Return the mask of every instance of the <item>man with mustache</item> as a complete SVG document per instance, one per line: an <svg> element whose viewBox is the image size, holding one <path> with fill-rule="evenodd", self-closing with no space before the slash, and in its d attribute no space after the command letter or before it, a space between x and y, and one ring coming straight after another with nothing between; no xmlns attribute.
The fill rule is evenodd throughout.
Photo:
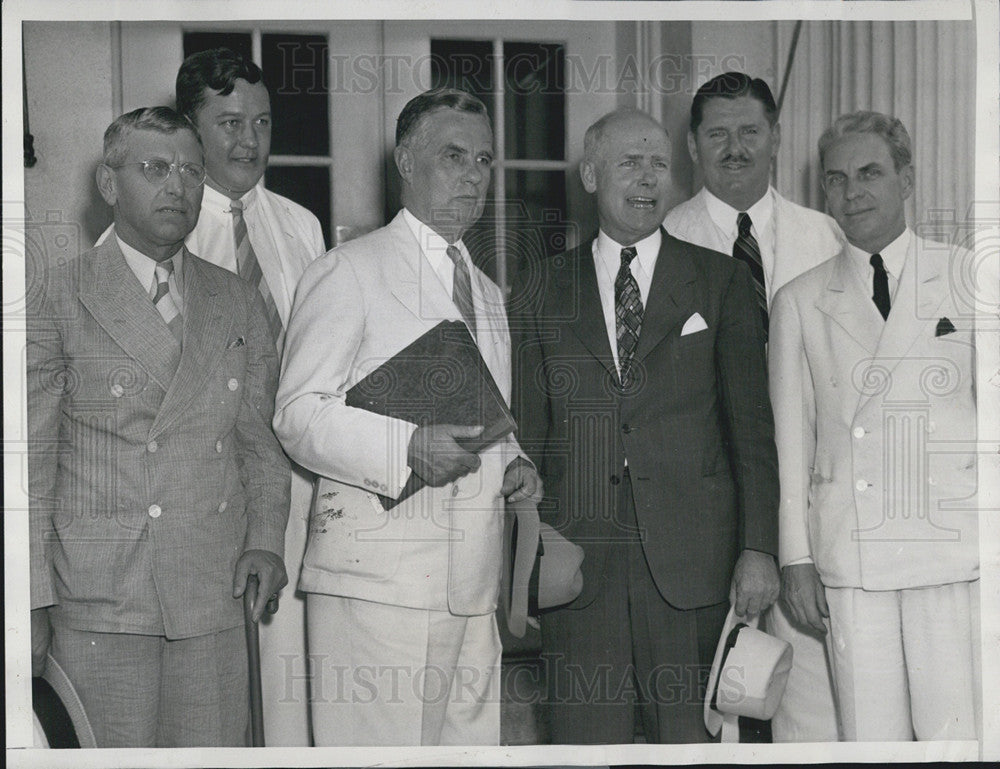
<svg viewBox="0 0 1000 769"><path fill-rule="evenodd" d="M755 277L758 301L763 318L776 291L789 280L838 253L844 237L831 217L795 204L780 195L770 184L771 167L781 141L776 104L766 82L739 72L727 72L709 80L698 89L692 102L688 149L705 182L698 194L668 212L664 224L668 232L676 237L732 256L748 263ZM838 736L831 680L822 638L807 627L794 625L784 604L776 603L765 616L768 631L794 645L793 665L780 706L770 724L773 741L834 741ZM766 733L766 726L755 724Z"/></svg>
<svg viewBox="0 0 1000 769"><path fill-rule="evenodd" d="M910 137L900 120L880 113L859 112L842 116L819 138L819 152L828 207L849 241L837 256L789 282L775 297L769 355L781 478L781 534L782 596L797 621L827 635L844 740L973 740L980 733L979 524L977 509L975 349L971 303L953 288L952 275L966 273L972 254L919 238L906 224L904 206L915 185Z"/></svg>
<svg viewBox="0 0 1000 769"><path fill-rule="evenodd" d="M64 265L36 265L35 274L47 278L30 297L27 354L33 670L40 674L48 649L76 687L100 747L245 746L249 716L247 658L241 597L250 573L260 577L260 591L252 612L259 619L268 597L287 582L281 555L289 502L290 468L270 426L279 364L262 300L254 286L190 253L183 242L197 220L205 174L201 142L188 121L166 106L132 111L115 120L105 132L103 162L96 173L99 192L114 211L114 233L105 242Z"/></svg>
<svg viewBox="0 0 1000 769"><path fill-rule="evenodd" d="M585 189L596 196L600 231L576 249L525 266L511 296L519 440L540 467L548 494L539 513L585 551L583 592L572 603L542 616L542 646L548 684L547 706L554 743L632 743L638 709L646 742L702 742L709 739L702 720L703 687L730 601L741 614L761 612L777 598L777 466L765 372L763 333L747 266L714 252L675 239L661 228L668 198L670 142L662 126L643 112L624 110L605 115L587 130L580 173Z"/></svg>

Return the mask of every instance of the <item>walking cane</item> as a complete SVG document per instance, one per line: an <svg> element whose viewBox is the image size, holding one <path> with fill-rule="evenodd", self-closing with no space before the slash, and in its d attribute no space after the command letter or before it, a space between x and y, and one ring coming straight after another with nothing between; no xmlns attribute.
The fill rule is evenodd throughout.
<svg viewBox="0 0 1000 769"><path fill-rule="evenodd" d="M247 579L247 583L243 598L243 605L245 625L245 633L248 655L249 686L251 718L251 746L256 747L263 747L265 743L262 700L262 689L260 667L260 652L258 626L252 618L252 609L258 593L259 583L257 575L251 573Z"/></svg>

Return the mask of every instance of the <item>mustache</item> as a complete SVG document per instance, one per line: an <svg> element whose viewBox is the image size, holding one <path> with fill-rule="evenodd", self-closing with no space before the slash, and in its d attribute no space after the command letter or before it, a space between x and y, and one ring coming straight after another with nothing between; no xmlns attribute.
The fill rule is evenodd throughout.
<svg viewBox="0 0 1000 769"><path fill-rule="evenodd" d="M725 163L730 162L735 162L747 164L750 163L750 159L745 153L728 153L721 162Z"/></svg>

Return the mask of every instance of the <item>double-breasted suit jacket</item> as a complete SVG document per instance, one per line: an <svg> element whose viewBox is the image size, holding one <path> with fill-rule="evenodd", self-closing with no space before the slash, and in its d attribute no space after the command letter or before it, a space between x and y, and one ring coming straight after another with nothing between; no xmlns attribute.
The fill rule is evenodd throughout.
<svg viewBox="0 0 1000 769"><path fill-rule="evenodd" d="M185 251L183 255L183 342L180 348L112 238L66 264L47 269L30 298L27 357L32 608L50 606L61 622L78 630L156 634L181 639L241 625L241 602L231 596L236 562L244 550L263 549L281 555L288 508L289 465L270 427L278 364L259 295L249 284Z"/></svg>
<svg viewBox="0 0 1000 769"><path fill-rule="evenodd" d="M777 472L771 411L767 393L762 331L747 267L723 255L663 234L633 362L636 380L631 390L621 391L601 307L591 242L523 269L510 302L514 341L516 411L521 445L535 459L545 483L546 497L540 510L565 536L584 547L584 590L570 607L585 607L596 597L613 541L633 538L618 519L616 490L627 460L645 556L659 591L668 604L684 610L726 601L733 567L742 548L776 553ZM705 327L682 336L682 330L697 312Z"/></svg>
<svg viewBox="0 0 1000 769"><path fill-rule="evenodd" d="M951 278L960 273L949 269L951 248L913 236L890 313L884 322L846 251L797 278L778 293L771 318L771 388L775 411L781 473L780 558L782 565L811 555L825 586L884 591L973 580L979 576L978 519L975 510L976 488L974 350L969 308Z"/></svg>
<svg viewBox="0 0 1000 769"><path fill-rule="evenodd" d="M287 337L275 419L276 432L292 458L319 476L299 588L306 591L470 616L488 614L496 608L499 587L504 501L499 492L507 465L520 451L511 436L480 452L481 468L443 487L425 487L387 511L377 495L398 498L408 475L407 448L416 424L345 405L346 390L443 320L461 320L461 315L427 260L401 212L389 225L330 251L307 268L300 282ZM510 395L510 343L502 294L477 268L472 271L472 291L477 317L477 342L483 358L505 399Z"/></svg>

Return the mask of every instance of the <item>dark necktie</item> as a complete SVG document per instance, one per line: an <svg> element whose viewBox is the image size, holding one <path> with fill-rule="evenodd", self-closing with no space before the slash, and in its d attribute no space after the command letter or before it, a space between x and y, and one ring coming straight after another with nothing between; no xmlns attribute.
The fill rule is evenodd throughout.
<svg viewBox="0 0 1000 769"><path fill-rule="evenodd" d="M642 323L643 307L637 282L630 269L631 262L637 254L635 246L621 248L621 261L615 284L615 307L616 329L621 386L626 387L631 383L631 362L638 340Z"/></svg>
<svg viewBox="0 0 1000 769"><path fill-rule="evenodd" d="M752 222L750 216L744 212L740 212L737 218L738 234L733 247L733 256L747 264L753 278L757 300L761 315L766 338L768 326L768 318L767 297L762 259L759 245L751 233Z"/></svg>
<svg viewBox="0 0 1000 769"><path fill-rule="evenodd" d="M883 260L880 254L876 253L871 256L870 263L874 269L873 282L873 300L884 320L888 318L891 306L888 279L888 274L885 268Z"/></svg>
<svg viewBox="0 0 1000 769"><path fill-rule="evenodd" d="M178 342L182 342L182 333L183 321L179 310L169 290L169 278L174 268L174 264L172 258L156 263L152 285L149 292L151 300L172 333Z"/></svg>
<svg viewBox="0 0 1000 769"><path fill-rule="evenodd" d="M243 213L244 209L242 202L238 199L231 201L231 210L233 218L237 266L238 275L256 287L263 297L269 326L279 351L283 344L283 326L272 295L263 274L249 238L247 227Z"/></svg>
<svg viewBox="0 0 1000 769"><path fill-rule="evenodd" d="M453 283L453 301L460 311L473 338L476 339L476 321L472 296L471 277L467 266L458 247L450 244L445 251L454 264Z"/></svg>

